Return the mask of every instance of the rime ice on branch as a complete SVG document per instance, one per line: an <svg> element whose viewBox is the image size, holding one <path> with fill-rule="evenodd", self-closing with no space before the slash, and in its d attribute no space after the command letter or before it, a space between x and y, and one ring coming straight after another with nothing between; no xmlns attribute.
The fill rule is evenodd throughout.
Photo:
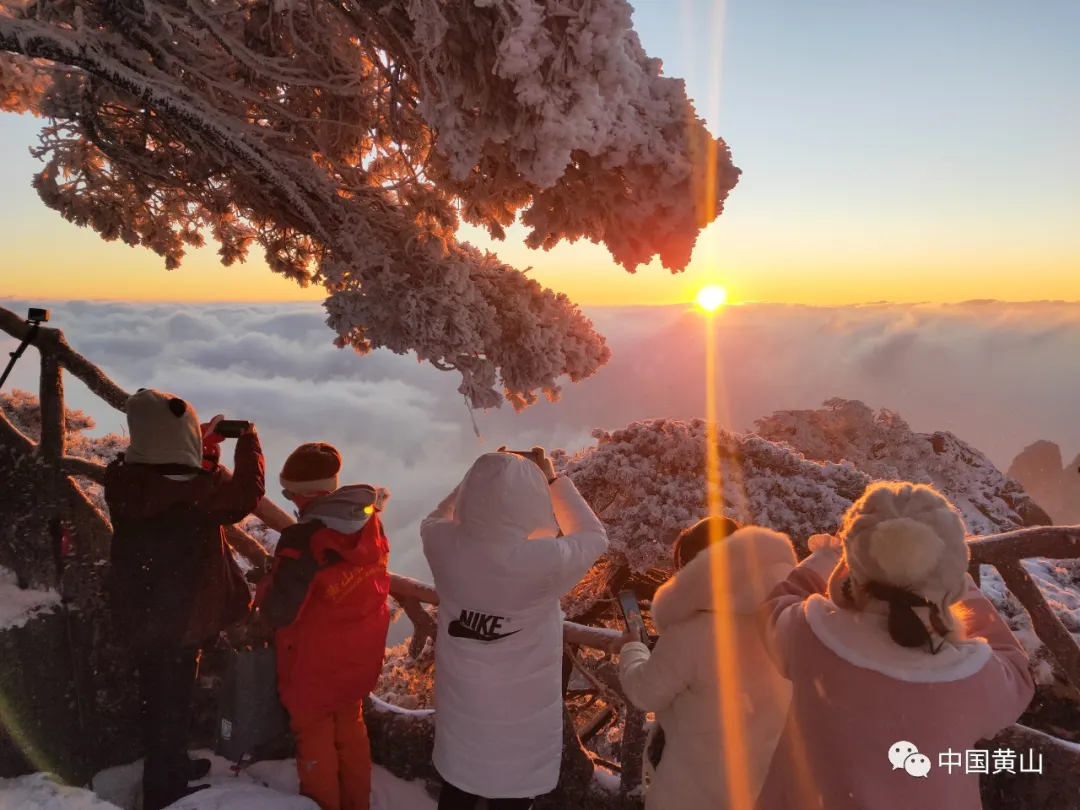
<svg viewBox="0 0 1080 810"><path fill-rule="evenodd" d="M678 80L661 75L659 61L647 58L632 27L626 0L479 0L458 3L424 0L271 2L267 0L41 0L0 2L0 108L49 117L36 153L47 165L34 181L42 200L70 221L96 229L104 238L152 248L172 268L210 232L226 265L244 258L256 243L273 270L304 284L324 284L329 322L340 344L365 352L381 346L462 372L461 390L475 407L498 406L504 393L517 409L557 392L560 375L577 381L594 373L609 357L604 340L571 301L453 237L461 221L484 227L498 239L520 213L534 248L584 238L603 244L628 271L658 256L672 270L685 268L699 230L719 214L738 177L725 143L710 136Z"/></svg>

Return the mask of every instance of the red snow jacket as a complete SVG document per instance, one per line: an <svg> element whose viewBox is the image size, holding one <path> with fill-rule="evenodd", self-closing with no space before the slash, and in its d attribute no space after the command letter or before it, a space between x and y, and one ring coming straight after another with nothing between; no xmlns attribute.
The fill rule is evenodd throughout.
<svg viewBox="0 0 1080 810"><path fill-rule="evenodd" d="M276 629L278 688L282 702L292 716L321 716L365 697L374 689L381 673L390 618L388 603L390 580L387 568L389 548L376 508L376 490L368 485L347 486L312 502L303 510L300 522L282 531L270 574L260 583L255 603L268 624Z"/></svg>

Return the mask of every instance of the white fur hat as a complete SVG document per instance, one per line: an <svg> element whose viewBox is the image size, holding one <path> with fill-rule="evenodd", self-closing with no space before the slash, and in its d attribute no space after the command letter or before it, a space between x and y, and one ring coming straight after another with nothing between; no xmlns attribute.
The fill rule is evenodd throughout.
<svg viewBox="0 0 1080 810"><path fill-rule="evenodd" d="M963 519L959 512L946 498L931 487L912 483L878 482L869 487L863 495L846 513L840 533L847 569L842 578L850 579L855 593L850 596L858 603L870 582L909 590L941 608L943 617L948 615L947 608L958 601L965 591L969 556ZM836 602L834 583L830 581L830 593Z"/></svg>

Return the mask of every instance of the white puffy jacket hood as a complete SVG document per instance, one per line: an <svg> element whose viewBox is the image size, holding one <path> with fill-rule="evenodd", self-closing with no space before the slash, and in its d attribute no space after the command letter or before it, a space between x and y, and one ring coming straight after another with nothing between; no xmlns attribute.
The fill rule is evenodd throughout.
<svg viewBox="0 0 1080 810"><path fill-rule="evenodd" d="M520 456L508 453L490 453L479 457L467 473L458 490L454 505L454 519L470 536L479 540L486 539L555 537L559 530L555 519L550 488L543 473L535 463Z"/></svg>

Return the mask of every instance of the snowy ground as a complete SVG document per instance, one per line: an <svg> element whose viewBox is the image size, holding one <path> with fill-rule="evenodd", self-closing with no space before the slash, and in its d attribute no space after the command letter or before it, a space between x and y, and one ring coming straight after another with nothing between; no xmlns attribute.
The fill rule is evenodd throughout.
<svg viewBox="0 0 1080 810"><path fill-rule="evenodd" d="M249 767L238 775L233 774L227 761L204 752L196 752L198 756L211 757L213 764L212 774L204 783L211 786L171 806L173 810L318 810L313 802L297 795L298 781L294 761L259 762ZM0 779L0 810L137 810L141 776L141 762L100 772L93 780L93 792L61 785L41 773L9 780ZM434 810L436 804L427 794L422 784L405 782L376 767L373 775L372 810Z"/></svg>
<svg viewBox="0 0 1080 810"><path fill-rule="evenodd" d="M15 573L0 566L0 630L24 626L29 619L38 614L55 608L60 602L60 595L54 590L43 591L31 589L23 590L17 587Z"/></svg>

